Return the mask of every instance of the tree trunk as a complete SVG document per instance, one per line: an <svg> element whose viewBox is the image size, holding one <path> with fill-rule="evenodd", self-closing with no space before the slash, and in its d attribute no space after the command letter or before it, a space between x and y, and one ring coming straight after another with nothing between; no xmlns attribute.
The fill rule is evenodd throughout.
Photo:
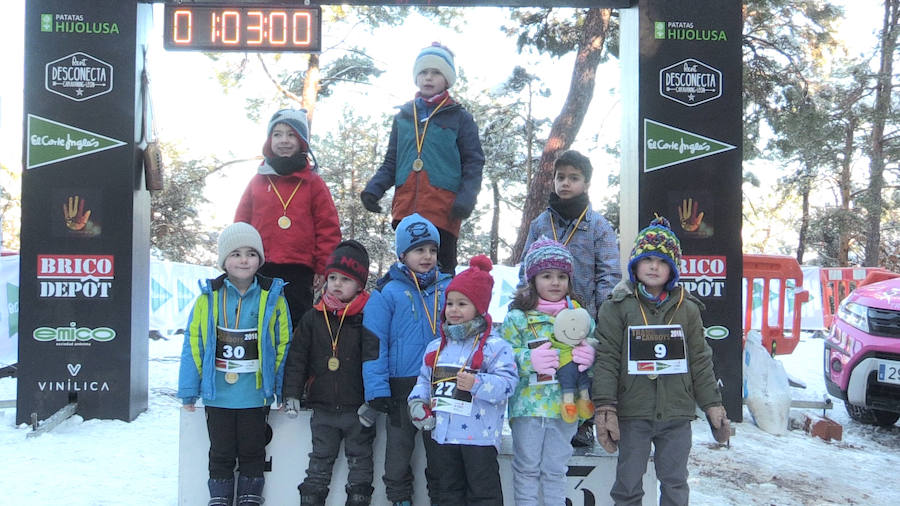
<svg viewBox="0 0 900 506"><path fill-rule="evenodd" d="M885 0L883 24L881 36L880 69L877 79L875 105L871 139L870 172L868 195L866 200L867 216L865 258L865 266L875 267L879 265L879 259L881 239L881 220L883 212L883 198L881 194L884 186L884 128L891 103L892 74L893 60L898 34L898 11L900 11L900 0Z"/></svg>
<svg viewBox="0 0 900 506"><path fill-rule="evenodd" d="M858 122L849 107L847 116L848 122L845 131L845 139L840 173L839 188L841 199L840 203L843 217L840 222L838 253L838 266L845 267L849 266L850 236L850 222L846 219L850 214L851 193L852 189L851 170L854 148L854 136Z"/></svg>
<svg viewBox="0 0 900 506"><path fill-rule="evenodd" d="M527 239L530 223L545 209L551 189L554 162L559 152L569 148L578 132L593 96L597 66L599 65L608 30L610 17L610 9L589 9L586 14L579 43L568 94L559 116L555 119L541 157L539 170L530 183L516 242L513 247L511 256L506 262L512 265L518 262Z"/></svg>
<svg viewBox="0 0 900 506"><path fill-rule="evenodd" d="M802 206L801 223L799 231L797 254L796 258L799 264L803 265L803 259L806 245L809 226L809 199L812 175L808 163L804 162L805 167L800 189L802 200Z"/></svg>
<svg viewBox="0 0 900 506"><path fill-rule="evenodd" d="M302 106L307 112L309 131L312 132L312 127L314 114L321 76L319 64L319 56L316 54L309 54L308 67L307 72L303 81L302 98Z"/></svg>
<svg viewBox="0 0 900 506"><path fill-rule="evenodd" d="M497 180L492 180L491 183L493 197L492 216L490 235L490 250L489 254L491 260L495 265L498 261L499 237L500 209L500 198L501 196Z"/></svg>

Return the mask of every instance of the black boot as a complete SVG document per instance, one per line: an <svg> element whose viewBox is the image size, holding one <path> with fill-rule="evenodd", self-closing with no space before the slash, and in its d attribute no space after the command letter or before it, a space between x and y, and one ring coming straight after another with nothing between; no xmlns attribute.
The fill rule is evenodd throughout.
<svg viewBox="0 0 900 506"><path fill-rule="evenodd" d="M240 475L238 479L237 492L237 502L238 506L256 506L261 505L265 502L262 493L265 481L265 477L251 477Z"/></svg>
<svg viewBox="0 0 900 506"><path fill-rule="evenodd" d="M234 479L214 479L210 478L208 481L208 486L210 494L209 506L233 506L234 494Z"/></svg>
<svg viewBox="0 0 900 506"><path fill-rule="evenodd" d="M303 483L297 487L300 493L301 506L324 506L329 492L327 488L314 487L310 486L305 483Z"/></svg>
<svg viewBox="0 0 900 506"><path fill-rule="evenodd" d="M346 506L367 506L370 504L371 498L374 488L368 484L348 484L345 489L347 495Z"/></svg>

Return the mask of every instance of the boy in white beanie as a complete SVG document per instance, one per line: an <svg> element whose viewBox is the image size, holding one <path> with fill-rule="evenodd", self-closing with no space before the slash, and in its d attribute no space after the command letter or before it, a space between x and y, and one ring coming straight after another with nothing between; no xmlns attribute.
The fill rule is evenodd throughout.
<svg viewBox="0 0 900 506"><path fill-rule="evenodd" d="M178 395L186 411L194 411L196 401L202 397L210 440L208 486L211 506L232 506L235 494L235 462L238 462L237 505L246 506L263 504L266 433L266 420L271 406L281 395L284 361L291 337L290 313L282 293L284 282L256 274L265 259L262 240L255 228L239 221L224 229L218 239L218 266L226 273L201 284L201 294L194 303L186 329L180 367ZM261 325L259 314L269 315Z"/></svg>
<svg viewBox="0 0 900 506"><path fill-rule="evenodd" d="M481 185L484 156L477 128L471 114L450 97L448 90L456 81L456 70L453 53L445 46L435 42L430 46L422 49L414 62L413 77L418 90L415 99L401 106L393 121L388 147L383 162L360 195L364 207L371 212L381 212L379 200L390 187L396 186L392 204L392 221L394 228L405 217L417 213L429 220L438 229L440 236L438 263L441 272L453 274L457 263L457 242L462 221L470 216L475 206Z"/></svg>

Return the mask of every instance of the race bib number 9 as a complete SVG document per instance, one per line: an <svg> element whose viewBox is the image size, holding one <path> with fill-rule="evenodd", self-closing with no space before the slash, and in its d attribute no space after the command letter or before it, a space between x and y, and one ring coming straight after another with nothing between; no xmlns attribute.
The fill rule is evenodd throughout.
<svg viewBox="0 0 900 506"><path fill-rule="evenodd" d="M217 336L215 362L217 371L229 373L255 373L259 367L258 336L257 329L228 329L221 327L217 327Z"/></svg>
<svg viewBox="0 0 900 506"><path fill-rule="evenodd" d="M434 368L433 375L435 381L432 386L432 410L467 416L471 413L472 405L472 397L471 392L464 391L457 389L457 376L460 366L438 366ZM474 373L474 371L467 370L467 372Z"/></svg>
<svg viewBox="0 0 900 506"><path fill-rule="evenodd" d="M629 326L627 330L628 346L628 374L636 375L682 374L688 372L688 366L686 358L686 348L683 328L679 325L648 325L646 326Z"/></svg>

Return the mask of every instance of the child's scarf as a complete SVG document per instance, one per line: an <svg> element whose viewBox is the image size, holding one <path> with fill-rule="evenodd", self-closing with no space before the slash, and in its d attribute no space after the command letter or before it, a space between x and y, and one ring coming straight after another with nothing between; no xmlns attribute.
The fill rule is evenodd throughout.
<svg viewBox="0 0 900 506"><path fill-rule="evenodd" d="M536 308L539 311L552 316L556 316L559 312L567 307L567 301L565 298L558 300L560 301L552 302L547 300L539 297L538 302Z"/></svg>

